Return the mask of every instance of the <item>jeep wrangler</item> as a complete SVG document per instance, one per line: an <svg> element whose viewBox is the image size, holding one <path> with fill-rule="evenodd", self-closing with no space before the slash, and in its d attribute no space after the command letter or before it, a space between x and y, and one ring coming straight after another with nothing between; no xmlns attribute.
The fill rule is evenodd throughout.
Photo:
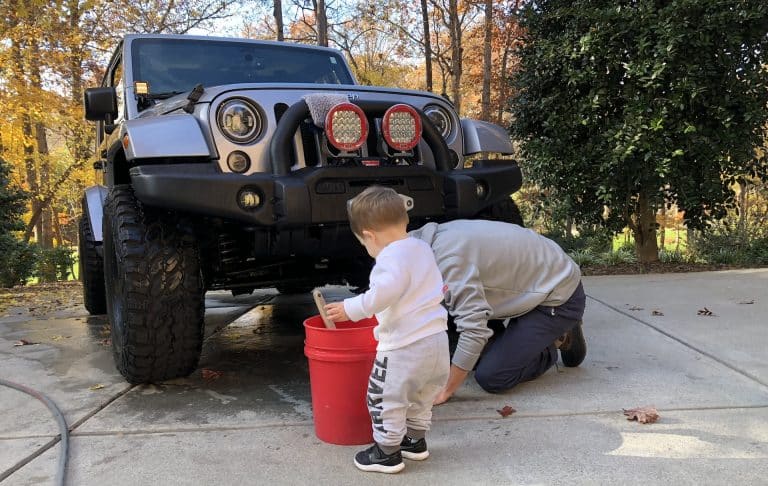
<svg viewBox="0 0 768 486"><path fill-rule="evenodd" d="M372 262L350 232L345 202L372 184L386 185L409 198L412 228L430 221L483 217L522 223L510 195L521 187L521 171L510 158L512 148L507 132L497 125L459 118L449 101L434 93L357 85L345 58L334 49L288 43L178 35L127 35L116 48L101 86L85 90L85 117L97 124L95 167L103 177L103 184L85 189L79 251L85 306L91 314L108 313L115 365L129 383L145 383L187 376L197 367L204 335L204 292L224 288L236 294L252 292L256 288L275 287L281 292L304 292L331 282L365 287ZM502 157L465 163L465 157L495 154Z"/></svg>

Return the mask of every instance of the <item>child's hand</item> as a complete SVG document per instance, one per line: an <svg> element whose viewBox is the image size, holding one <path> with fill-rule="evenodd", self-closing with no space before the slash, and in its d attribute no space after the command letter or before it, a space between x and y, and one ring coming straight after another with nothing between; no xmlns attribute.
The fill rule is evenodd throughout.
<svg viewBox="0 0 768 486"><path fill-rule="evenodd" d="M328 303L324 308L328 316L331 320L335 322L348 321L350 320L348 316L345 311L343 302Z"/></svg>

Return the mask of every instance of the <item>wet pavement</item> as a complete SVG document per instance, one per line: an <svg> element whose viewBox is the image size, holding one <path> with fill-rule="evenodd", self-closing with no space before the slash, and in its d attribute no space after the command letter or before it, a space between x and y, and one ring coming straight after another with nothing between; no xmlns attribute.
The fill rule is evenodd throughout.
<svg viewBox="0 0 768 486"><path fill-rule="evenodd" d="M11 313L0 319L0 377L43 391L61 407L72 430L68 484L86 485L183 484L385 484L645 484L765 484L768 470L768 327L768 269L690 274L596 277L584 279L589 302L584 324L590 350L582 367L553 369L539 379L501 395L486 394L471 379L448 404L435 408L435 427L429 437L432 456L422 463L407 462L405 471L393 477L358 472L350 462L357 447L332 446L314 436L307 362L303 352L303 319L315 313L310 295L283 296L268 290L237 297L217 291L206 296L206 338L200 365L190 377L152 385L130 386L116 373L110 353L107 323L103 317L89 317L82 308L33 320ZM47 409L31 397L0 387L0 476L2 485L51 484L59 449L51 440L59 432ZM621 409L655 404L663 418L654 425L626 421ZM328 301L350 295L345 288L326 288ZM508 404L518 411L504 419L496 411ZM13 347L21 339L41 344ZM714 315L699 315L705 306Z"/></svg>

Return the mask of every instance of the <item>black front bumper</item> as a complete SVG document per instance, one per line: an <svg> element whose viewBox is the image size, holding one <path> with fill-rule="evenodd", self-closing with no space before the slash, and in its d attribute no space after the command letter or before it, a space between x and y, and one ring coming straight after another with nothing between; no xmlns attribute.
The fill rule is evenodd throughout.
<svg viewBox="0 0 768 486"><path fill-rule="evenodd" d="M346 201L361 192L365 187L376 184L388 186L414 199L414 208L409 212L410 218L429 218L444 220L472 217L484 208L507 197L520 188L522 180L520 169L515 163L449 171L436 171L422 166L374 167L329 167L300 169L287 175L260 174L244 175L222 173L212 164L178 164L137 166L130 170L131 180L137 198L145 205L238 221L255 225L296 227L307 225L347 222ZM238 202L240 194L246 190L254 191L259 197L260 204L254 209L243 209Z"/></svg>

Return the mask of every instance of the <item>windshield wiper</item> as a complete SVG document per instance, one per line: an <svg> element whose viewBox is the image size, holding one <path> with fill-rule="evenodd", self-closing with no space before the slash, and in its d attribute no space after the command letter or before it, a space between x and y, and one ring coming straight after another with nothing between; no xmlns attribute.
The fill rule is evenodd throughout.
<svg viewBox="0 0 768 486"><path fill-rule="evenodd" d="M176 95L185 93L187 91L167 91L169 92L151 93L147 94L142 96L148 99L156 100L160 100L167 99Z"/></svg>

